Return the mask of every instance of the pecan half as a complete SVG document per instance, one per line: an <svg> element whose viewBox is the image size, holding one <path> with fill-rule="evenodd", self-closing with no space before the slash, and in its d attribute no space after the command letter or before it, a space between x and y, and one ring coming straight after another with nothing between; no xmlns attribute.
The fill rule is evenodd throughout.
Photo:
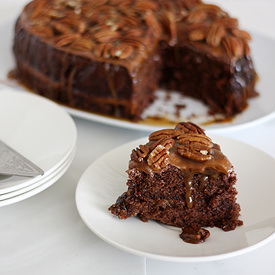
<svg viewBox="0 0 275 275"><path fill-rule="evenodd" d="M226 28L230 28L228 29L234 28L238 28L239 24L238 19L227 16L225 17L224 17L217 19L216 23L219 24L223 25Z"/></svg>
<svg viewBox="0 0 275 275"><path fill-rule="evenodd" d="M227 36L222 39L222 44L227 54L227 55L232 56L240 56L243 54L244 50L244 41L240 38L232 36Z"/></svg>
<svg viewBox="0 0 275 275"><path fill-rule="evenodd" d="M172 138L166 137L168 138L163 138L159 140L154 143L152 148L154 149L155 148L159 145L161 145L167 149L167 150L171 149L174 145L175 144L175 140Z"/></svg>
<svg viewBox="0 0 275 275"><path fill-rule="evenodd" d="M196 134L186 134L178 137L178 141L180 145L178 146L177 151L181 156L194 160L199 161L205 161L209 160L213 156L211 156L213 145L213 144L210 138L204 135Z"/></svg>
<svg viewBox="0 0 275 275"><path fill-rule="evenodd" d="M204 130L197 125L191 122L181 122L177 124L175 128L181 130L186 134L192 133L196 134L200 134L205 135L205 134Z"/></svg>
<svg viewBox="0 0 275 275"><path fill-rule="evenodd" d="M50 27L46 26L38 26L40 25L31 27L31 31L35 34L40 35L42 37L48 38L52 37L54 33L52 29Z"/></svg>
<svg viewBox="0 0 275 275"><path fill-rule="evenodd" d="M78 34L79 33L83 34L86 30L87 28L87 23L84 21L80 21L77 27Z"/></svg>
<svg viewBox="0 0 275 275"><path fill-rule="evenodd" d="M153 141L162 139L163 138L173 138L177 137L180 133L180 132L176 130L178 129L162 129L164 130L159 130L154 132L150 134L149 139L149 141Z"/></svg>
<svg viewBox="0 0 275 275"><path fill-rule="evenodd" d="M149 154L147 161L148 165L152 168L158 170L165 167L168 163L169 152L165 147L160 144L161 145L156 146L154 150Z"/></svg>
<svg viewBox="0 0 275 275"><path fill-rule="evenodd" d="M117 46L116 46L111 49L111 54L112 56L117 58L120 59L124 59L128 58L132 54L134 50L132 46L129 46L125 44L121 44Z"/></svg>
<svg viewBox="0 0 275 275"><path fill-rule="evenodd" d="M172 46L177 42L177 31L175 15L173 12L170 11L166 11L162 13L161 18L161 22L163 26L167 31L169 33L170 37L169 45Z"/></svg>
<svg viewBox="0 0 275 275"><path fill-rule="evenodd" d="M198 228L187 227L183 227L182 229L182 233L180 234L180 238L184 241L188 243L197 244L204 242L210 235L210 232L206 229L202 228L196 229Z"/></svg>
<svg viewBox="0 0 275 275"><path fill-rule="evenodd" d="M32 11L30 17L33 20L39 18L47 5L47 1L45 0L41 0L43 1L38 1L34 2L33 10Z"/></svg>
<svg viewBox="0 0 275 275"><path fill-rule="evenodd" d="M234 36L241 38L248 41L252 40L252 39L251 35L247 32L236 28L233 28L231 31Z"/></svg>
<svg viewBox="0 0 275 275"><path fill-rule="evenodd" d="M95 45L91 40L87 39L81 38L75 41L71 44L71 48L75 50L85 51L90 50L93 48L94 48Z"/></svg>
<svg viewBox="0 0 275 275"><path fill-rule="evenodd" d="M74 42L80 38L80 35L77 33L73 33L75 34L66 34L56 37L57 38L56 41L56 45L60 47L66 46L73 43Z"/></svg>
<svg viewBox="0 0 275 275"><path fill-rule="evenodd" d="M202 23L208 16L207 12L204 10L198 10L194 9L196 10L191 11L187 17L186 19L187 23L191 23L189 24L196 23Z"/></svg>
<svg viewBox="0 0 275 275"><path fill-rule="evenodd" d="M121 40L120 41L126 45L130 46L131 47L139 49L143 49L145 46L144 38L140 37L123 37L119 39Z"/></svg>
<svg viewBox="0 0 275 275"><path fill-rule="evenodd" d="M226 34L226 32L224 26L220 24L216 24L214 23L210 28L210 29L206 38L206 40L207 44L214 47L218 47L220 44L222 39Z"/></svg>
<svg viewBox="0 0 275 275"><path fill-rule="evenodd" d="M102 43L111 42L117 40L120 36L118 32L116 31L109 30L105 29L97 31L94 35L94 39L99 42L104 42Z"/></svg>
<svg viewBox="0 0 275 275"><path fill-rule="evenodd" d="M148 154L150 150L148 146L146 145L140 145L139 148L137 148L133 150L132 149L131 160L139 162L142 162L145 157L147 157Z"/></svg>
<svg viewBox="0 0 275 275"><path fill-rule="evenodd" d="M134 4L134 9L141 12L144 11L152 10L153 11L158 9L158 5L155 3L151 1L145 0L139 0L141 1L136 1L135 6Z"/></svg>
<svg viewBox="0 0 275 275"><path fill-rule="evenodd" d="M188 36L191 41L200 41L205 39L206 35L204 31L200 30L193 30L195 31L191 31Z"/></svg>
<svg viewBox="0 0 275 275"><path fill-rule="evenodd" d="M52 28L53 28L56 33L61 34L68 34L72 33L72 31L71 27L66 24L54 21L53 20L50 24Z"/></svg>

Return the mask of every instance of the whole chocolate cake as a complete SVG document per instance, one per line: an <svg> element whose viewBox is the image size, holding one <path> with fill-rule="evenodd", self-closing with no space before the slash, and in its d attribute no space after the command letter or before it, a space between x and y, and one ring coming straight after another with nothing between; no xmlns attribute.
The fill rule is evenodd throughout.
<svg viewBox="0 0 275 275"><path fill-rule="evenodd" d="M251 59L248 42L251 38L248 33L238 28L238 20L229 16L226 12L217 6L203 3L199 0L34 0L25 7L16 23L13 49L16 61L16 68L12 75L34 91L42 95L68 106L92 112L135 120L139 120L143 111L154 99L154 91L159 88L176 90L202 101L209 106L210 113L220 113L229 118L242 111L247 106L247 99L256 95L254 88L256 76Z"/></svg>
<svg viewBox="0 0 275 275"><path fill-rule="evenodd" d="M209 232L201 227L216 226L226 231L232 230L243 223L239 220L240 205L236 202L237 192L235 188L236 176L233 166L224 154L220 151L220 146L212 142L202 129L193 123L178 123L175 129L168 129L156 131L149 136L149 142L133 150L131 156L128 173L129 177L127 182L128 190L119 197L114 205L108 209L122 220L137 215L142 221L155 220L170 225L183 228L181 236L185 241L196 243L203 241L209 236Z"/></svg>

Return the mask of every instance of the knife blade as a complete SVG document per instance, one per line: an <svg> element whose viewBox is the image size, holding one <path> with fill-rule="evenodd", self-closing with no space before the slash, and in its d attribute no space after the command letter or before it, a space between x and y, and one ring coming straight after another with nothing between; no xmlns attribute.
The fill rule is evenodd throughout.
<svg viewBox="0 0 275 275"><path fill-rule="evenodd" d="M2 141L0 139L0 174L15 176L35 177L36 176L43 175L44 171L25 157L18 152Z"/></svg>

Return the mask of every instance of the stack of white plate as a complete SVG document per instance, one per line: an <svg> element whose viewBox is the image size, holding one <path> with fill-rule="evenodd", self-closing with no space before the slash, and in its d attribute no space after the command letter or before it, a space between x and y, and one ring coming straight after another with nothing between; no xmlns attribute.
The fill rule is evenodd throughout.
<svg viewBox="0 0 275 275"><path fill-rule="evenodd" d="M71 117L60 107L51 101L37 95L27 92L14 90L10 88L2 88L0 90L0 139L41 168L44 172L43 176L31 177L25 177L0 175L0 206L11 204L28 198L46 189L58 180L68 169L74 157L77 135L76 127Z"/></svg>

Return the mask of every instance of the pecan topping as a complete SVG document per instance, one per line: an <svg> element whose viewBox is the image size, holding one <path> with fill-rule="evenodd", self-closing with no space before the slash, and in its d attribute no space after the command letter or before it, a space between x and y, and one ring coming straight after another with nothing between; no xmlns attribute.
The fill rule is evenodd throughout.
<svg viewBox="0 0 275 275"><path fill-rule="evenodd" d="M116 57L120 59L125 59L127 58L133 53L134 49L132 46L127 45L123 44L119 44L121 45L116 46L111 49L111 56Z"/></svg>
<svg viewBox="0 0 275 275"><path fill-rule="evenodd" d="M39 26L32 26L31 29L34 34L40 35L40 36L45 38L49 38L53 36L53 31L50 27L46 26L41 26L37 25Z"/></svg>
<svg viewBox="0 0 275 275"><path fill-rule="evenodd" d="M175 141L173 138L165 137L158 140L153 144L152 149L153 149L148 158L147 162L150 167L152 167L157 170L163 168L168 164L169 150L170 149L174 146L175 142Z"/></svg>
<svg viewBox="0 0 275 275"><path fill-rule="evenodd" d="M245 31L235 28L231 30L232 34L237 37L241 38L248 41L252 39L249 33Z"/></svg>
<svg viewBox="0 0 275 275"><path fill-rule="evenodd" d="M185 134L193 133L196 134L200 134L205 135L205 134L204 130L197 125L191 122L181 122L176 125L176 129L182 130Z"/></svg>
<svg viewBox="0 0 275 275"><path fill-rule="evenodd" d="M174 145L175 144L175 140L172 138L166 137L168 138L163 138L157 141L153 144L153 148L155 148L159 145L161 145L167 149L167 150L171 149Z"/></svg>
<svg viewBox="0 0 275 275"><path fill-rule="evenodd" d="M143 49L145 46L144 40L143 38L133 37L123 37L122 39L121 37L121 42L122 42L127 45L137 49Z"/></svg>
<svg viewBox="0 0 275 275"><path fill-rule="evenodd" d="M56 45L61 47L63 46L67 46L65 45L71 44L75 41L80 38L80 35L76 33L74 34L65 34L58 37L57 37L56 41Z"/></svg>
<svg viewBox="0 0 275 275"><path fill-rule="evenodd" d="M30 16L30 18L34 20L40 17L47 4L47 0L40 0L42 1L38 1L34 2L34 4L32 12Z"/></svg>
<svg viewBox="0 0 275 275"><path fill-rule="evenodd" d="M208 16L207 12L205 10L201 10L197 9L192 11L191 11L186 19L188 23L202 23Z"/></svg>
<svg viewBox="0 0 275 275"><path fill-rule="evenodd" d="M189 13L185 20L187 24L186 31L187 31L187 35L190 41L203 41L211 47L221 47L228 56L235 56L239 57L243 55L248 55L250 51L247 42L251 39L250 35L246 32L238 29L239 24L237 19L231 17L219 7L215 5L207 4L203 4L196 5Z"/></svg>
<svg viewBox="0 0 275 275"><path fill-rule="evenodd" d="M154 132L150 134L149 139L149 141L153 141L162 139L163 138L173 138L177 137L180 133L181 132L176 130L178 129L162 129L164 130L159 130Z"/></svg>
<svg viewBox="0 0 275 275"><path fill-rule="evenodd" d="M158 8L157 4L151 1L145 0L140 0L142 1L137 1L137 3L136 3L134 8L137 10L142 11L153 10L157 10Z"/></svg>
<svg viewBox="0 0 275 275"><path fill-rule="evenodd" d="M109 46L108 43L100 43L102 44L97 44L94 48L93 52L95 56L100 57L105 57L110 54L108 52L110 48L110 44Z"/></svg>
<svg viewBox="0 0 275 275"><path fill-rule="evenodd" d="M169 152L165 147L160 144L159 145L155 147L153 151L149 154L147 161L148 165L152 168L158 170L165 167L168 163Z"/></svg>
<svg viewBox="0 0 275 275"><path fill-rule="evenodd" d="M110 30L104 29L99 31L95 33L94 32L94 37L96 41L105 43L107 42L111 42L116 40L120 37L119 32Z"/></svg>
<svg viewBox="0 0 275 275"><path fill-rule="evenodd" d="M56 33L63 34L67 34L72 33L71 27L68 25L67 24L54 21L52 21L51 24L50 24L53 29Z"/></svg>
<svg viewBox="0 0 275 275"><path fill-rule="evenodd" d="M154 15L153 17L151 12L146 12L144 16L144 19L147 25L152 27L153 32L154 36L159 37L159 36L161 32L160 24L159 23L155 16Z"/></svg>
<svg viewBox="0 0 275 275"><path fill-rule="evenodd" d="M200 41L205 39L206 37L206 35L204 31L200 30L193 30L195 31L191 31L189 34L189 39L192 41Z"/></svg>
<svg viewBox="0 0 275 275"><path fill-rule="evenodd" d="M225 29L223 25L217 24L214 23L210 28L210 29L206 38L206 42L210 45L214 47L220 46L221 40L226 34L226 33Z"/></svg>
<svg viewBox="0 0 275 275"><path fill-rule="evenodd" d="M226 52L229 56L240 56L243 54L244 50L244 44L242 39L232 36L227 36L222 39L222 44Z"/></svg>
<svg viewBox="0 0 275 275"><path fill-rule="evenodd" d="M161 16L161 21L165 30L169 33L170 37L169 45L171 46L175 45L177 41L177 36L176 21L175 15L173 12L169 11L165 11Z"/></svg>
<svg viewBox="0 0 275 275"><path fill-rule="evenodd" d="M210 233L207 229L201 228L198 229L190 227L183 227L182 229L182 233L180 234L180 238L184 241L188 243L197 244L204 242L210 235Z"/></svg>
<svg viewBox="0 0 275 275"><path fill-rule="evenodd" d="M139 162L143 162L141 161L146 157L147 157L148 154L150 150L148 146L146 145L140 145L139 148L134 149L132 152L131 156L131 160Z"/></svg>
<svg viewBox="0 0 275 275"><path fill-rule="evenodd" d="M238 28L239 23L237 19L236 18L228 17L225 17L217 19L216 23L219 24L223 25L225 28L229 29L234 28Z"/></svg>
<svg viewBox="0 0 275 275"><path fill-rule="evenodd" d="M88 39L82 38L80 39L79 39L75 41L71 44L72 49L77 50L89 50L93 49L95 44L90 40Z"/></svg>
<svg viewBox="0 0 275 275"><path fill-rule="evenodd" d="M179 136L178 137L178 141L180 145L178 146L177 150L180 155L187 158L198 161L205 161L209 160L213 156L211 156L213 145L213 144L210 138L204 135L198 134L187 134Z"/></svg>
<svg viewBox="0 0 275 275"><path fill-rule="evenodd" d="M128 58L134 58L136 52L144 53L145 46L157 43L156 39L164 39L170 46L174 46L178 39L178 26L182 26L186 32L186 39L206 44L210 47L219 47L229 56L237 56L248 55L250 51L248 42L251 38L247 32L238 29L238 20L231 17L219 7L215 5L205 4L198 0L178 1L128 0L102 0L92 1L76 0L58 1L34 0L30 6L28 13L31 31L42 38L56 42L58 46L80 51L87 51L99 58L111 58L117 60L124 60Z"/></svg>
<svg viewBox="0 0 275 275"><path fill-rule="evenodd" d="M109 0L87 1L82 0L54 1L36 0L30 6L28 15L31 20L30 27L33 32L41 37L51 39L57 43L57 46L69 48L81 51L89 51L97 57L105 58L122 59L131 58L133 53L142 50L154 37L159 37L162 31L157 16L159 4L150 0Z"/></svg>

